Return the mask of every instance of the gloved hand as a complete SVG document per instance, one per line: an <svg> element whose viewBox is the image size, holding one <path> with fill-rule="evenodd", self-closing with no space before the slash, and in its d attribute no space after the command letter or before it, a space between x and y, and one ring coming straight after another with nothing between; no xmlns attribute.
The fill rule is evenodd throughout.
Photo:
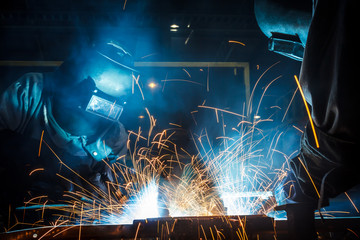
<svg viewBox="0 0 360 240"><path fill-rule="evenodd" d="M92 192L96 193L99 195L103 194L107 194L109 193L109 189L114 183L114 174L107 164L104 163L104 162L100 162L96 164L96 165L88 176L87 180L90 182L91 186L88 186L87 189Z"/></svg>
<svg viewBox="0 0 360 240"><path fill-rule="evenodd" d="M123 188L126 184L122 174L118 172L118 168L113 169L103 162L99 162L94 169L94 170L87 180L90 182L91 186L88 186L92 189L87 189L100 197L109 196L109 193L113 199L119 199L127 195L125 189Z"/></svg>

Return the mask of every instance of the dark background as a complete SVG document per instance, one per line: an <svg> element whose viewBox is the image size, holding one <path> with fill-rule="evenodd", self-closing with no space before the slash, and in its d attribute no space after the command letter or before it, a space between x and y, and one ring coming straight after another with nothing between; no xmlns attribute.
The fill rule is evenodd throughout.
<svg viewBox="0 0 360 240"><path fill-rule="evenodd" d="M209 1L204 0L192 1L137 0L106 0L102 1L88 0L80 0L76 1L64 0L47 1L43 0L15 0L13 1L0 1L0 90L4 89L12 82L26 72L51 71L73 51L75 47L91 38L106 37L119 41L134 55L134 61L141 62L145 61L220 62L248 62L250 67L250 86L251 90L262 73L274 63L279 62L275 67L268 71L259 84L255 93L254 101L260 97L266 84L278 76L283 75L267 92L263 101L264 109L277 105L285 109L296 87L293 76L299 72L300 63L267 51L267 39L258 27L253 10L253 0ZM241 78L243 69L237 69L238 77L233 77L233 69L212 70L204 69L203 74L209 75L210 89L194 84L176 82L167 84L165 90L162 85L165 78L190 79L181 68L175 69L140 69L142 88L146 96L146 102L135 100L129 102L122 120L129 129L137 128L139 116L145 114L139 110L146 106L158 121L159 128L165 128L168 122L180 124L187 129L194 125L190 112L196 110L197 106L207 100L206 104L240 113L244 111L245 91L244 79ZM298 97L287 116L287 122L303 118L297 109L302 108L301 104L296 105ZM191 75L191 80L201 82L197 77L199 69L186 69ZM150 89L146 86L151 79L158 81L158 89ZM180 28L175 32L169 31L172 24L177 24ZM12 61L28 61L17 66ZM246 46L229 42L229 40L242 42ZM45 61L46 65L33 61Z"/></svg>
<svg viewBox="0 0 360 240"><path fill-rule="evenodd" d="M2 91L25 72L47 72L52 71L71 54L75 47L91 38L106 37L119 41L133 54L135 62L248 62L250 73L250 91L256 86L253 100L255 109L266 87L271 81L280 76L268 89L264 95L258 115L264 119L271 117L274 121L260 125L265 134L276 136L283 132L276 148L288 155L299 149L299 141L301 134L294 126L303 129L307 117L299 94L296 95L285 118L282 118L296 88L293 75L299 73L300 63L268 51L267 46L268 40L258 27L254 14L253 1L249 0L183 0L179 1L161 0L52 0L1 0L0 5L0 91ZM146 107L155 118L157 132L169 128L176 129L177 133L174 142L181 145L190 152L196 153L190 132L196 136L205 128L210 137L210 141L223 134L224 124L230 129L239 119L223 114L217 123L214 111L197 108L202 104L242 114L246 111L246 88L243 76L244 69L225 68L203 69L190 67L185 69L191 76L187 75L183 68L139 68L141 85L146 100L141 99L137 90L130 98L121 120L128 130L137 130L141 125L145 132L148 127L149 120L144 109ZM164 85L164 79L183 79L201 83L196 85L186 82L168 82ZM147 84L152 80L158 84L156 88L150 89ZM170 31L172 23L180 27L176 32ZM259 83L256 81L274 63L278 63L265 73ZM255 110L246 119L252 122ZM244 44L229 43L229 40L238 41ZM209 90L206 83L209 78ZM168 123L180 125L179 127Z"/></svg>

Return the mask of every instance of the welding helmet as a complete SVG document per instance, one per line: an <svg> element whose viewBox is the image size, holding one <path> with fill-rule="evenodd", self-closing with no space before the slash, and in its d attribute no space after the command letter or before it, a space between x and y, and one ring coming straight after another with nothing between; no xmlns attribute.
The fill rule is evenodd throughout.
<svg viewBox="0 0 360 240"><path fill-rule="evenodd" d="M269 39L268 49L279 54L289 57L295 60L302 61L304 49L311 20L312 4L312 0L296 0L292 1L286 0L254 0L254 6L255 16L258 24L261 30Z"/></svg>
<svg viewBox="0 0 360 240"><path fill-rule="evenodd" d="M77 112L82 111L98 117L112 121L118 121L122 113L124 106L131 91L133 78L138 74L136 70L132 68L133 63L131 54L120 45L112 41L108 41L90 45L89 49L83 50L76 56L65 62L64 66L60 67L60 81L58 81L56 94L57 102L68 112Z"/></svg>
<svg viewBox="0 0 360 240"><path fill-rule="evenodd" d="M102 44L98 44L94 46L95 55L94 59L90 60L86 68L88 75L86 81L92 80L95 85L91 89L91 95L89 100L86 105L81 106L88 112L113 121L117 121L121 114L128 98L131 92L133 80L138 73L135 69L132 68L133 63L131 54L118 44L112 41L109 41Z"/></svg>

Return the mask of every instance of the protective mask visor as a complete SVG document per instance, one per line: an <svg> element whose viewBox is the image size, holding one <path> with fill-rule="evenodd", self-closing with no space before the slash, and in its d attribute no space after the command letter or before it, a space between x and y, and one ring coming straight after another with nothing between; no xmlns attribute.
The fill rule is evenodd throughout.
<svg viewBox="0 0 360 240"><path fill-rule="evenodd" d="M115 100L104 94L101 94L99 90L95 90L88 103L85 110L90 113L107 119L113 121L118 121L123 111L123 105L120 105L126 103L123 101Z"/></svg>
<svg viewBox="0 0 360 240"><path fill-rule="evenodd" d="M269 40L269 44L268 47L269 51L272 51L290 58L298 61L302 61L304 52L304 47L299 38L298 35L292 35L274 32L272 32L272 35Z"/></svg>

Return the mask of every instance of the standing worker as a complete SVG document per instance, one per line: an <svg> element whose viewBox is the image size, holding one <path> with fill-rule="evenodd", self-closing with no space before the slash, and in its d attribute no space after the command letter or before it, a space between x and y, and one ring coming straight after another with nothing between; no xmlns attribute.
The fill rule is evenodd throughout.
<svg viewBox="0 0 360 240"><path fill-rule="evenodd" d="M353 31L357 21L355 17L357 6L355 0L314 0L312 4L312 15L305 11L307 1L257 0L255 4L255 12L260 28L270 39L269 46L271 50L302 61L300 76L300 83L304 93L306 101L311 108L311 120L307 126L301 141L300 154L291 160L291 172L290 177L295 180L293 185L295 192L288 200L293 203L287 205L288 221L292 220L293 239L317 239L314 223L314 210L328 204L328 200L353 187L358 184L360 179L358 155L356 150L359 149L359 127L357 119L358 97L356 96L358 89L355 79L357 75L357 57L355 49L357 45L356 31Z"/></svg>

